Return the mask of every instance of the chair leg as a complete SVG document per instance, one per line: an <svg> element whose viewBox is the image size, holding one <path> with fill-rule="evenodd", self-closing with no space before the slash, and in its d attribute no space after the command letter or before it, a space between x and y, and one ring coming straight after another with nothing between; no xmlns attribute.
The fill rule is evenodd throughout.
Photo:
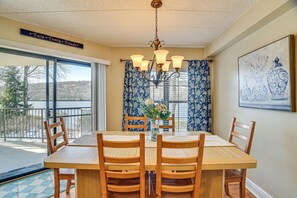
<svg viewBox="0 0 297 198"><path fill-rule="evenodd" d="M70 193L70 189L72 181L71 180L67 180L66 194L69 194Z"/></svg>
<svg viewBox="0 0 297 198"><path fill-rule="evenodd" d="M152 185L150 183L149 189L149 193L150 191L149 196L151 198L153 198L154 197L153 192Z"/></svg>
<svg viewBox="0 0 297 198"><path fill-rule="evenodd" d="M60 170L56 169L54 171L54 189L55 187L54 196L55 198L59 198L60 194L60 182L59 175L59 171Z"/></svg>
<svg viewBox="0 0 297 198"><path fill-rule="evenodd" d="M151 178L152 178L152 174L154 173L150 172L149 175L149 188L150 194L149 192L150 196L148 197L153 198L155 198L155 192L153 188L154 187L153 182Z"/></svg>
<svg viewBox="0 0 297 198"><path fill-rule="evenodd" d="M226 194L229 196L230 196L228 183L225 183L224 185Z"/></svg>
<svg viewBox="0 0 297 198"><path fill-rule="evenodd" d="M245 180L242 180L240 183L240 198L245 198L245 194L246 190L245 185L246 187L245 182L246 184Z"/></svg>

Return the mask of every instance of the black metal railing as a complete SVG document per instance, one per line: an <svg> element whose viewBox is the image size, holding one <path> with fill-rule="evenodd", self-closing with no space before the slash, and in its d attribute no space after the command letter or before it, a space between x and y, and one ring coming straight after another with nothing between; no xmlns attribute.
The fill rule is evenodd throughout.
<svg viewBox="0 0 297 198"><path fill-rule="evenodd" d="M42 140L42 142L46 139L46 135L44 129L43 121L49 116L49 121L52 122L52 109L49 111L43 108L33 108L23 109L25 108L14 109L2 108L0 111L0 138L4 139L5 142L7 138L40 139ZM91 132L91 107L74 107L72 108L57 108L57 117L63 117L65 121L65 125L68 135L68 139L75 139L86 133Z"/></svg>

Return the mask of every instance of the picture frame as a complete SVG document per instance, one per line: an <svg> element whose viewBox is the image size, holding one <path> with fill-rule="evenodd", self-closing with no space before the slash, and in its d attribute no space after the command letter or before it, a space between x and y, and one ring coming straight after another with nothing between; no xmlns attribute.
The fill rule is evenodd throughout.
<svg viewBox="0 0 297 198"><path fill-rule="evenodd" d="M295 73L295 40L294 35L288 35L288 36L281 38L246 54L238 58L238 95L239 107L243 107L265 109L296 112Z"/></svg>

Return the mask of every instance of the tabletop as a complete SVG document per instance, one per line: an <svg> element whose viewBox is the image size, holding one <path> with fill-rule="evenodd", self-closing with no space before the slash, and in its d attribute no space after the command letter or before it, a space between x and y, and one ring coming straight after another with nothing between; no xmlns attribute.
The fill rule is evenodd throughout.
<svg viewBox="0 0 297 198"><path fill-rule="evenodd" d="M99 170L98 154L97 147L93 143L96 135L86 136L78 139L68 146L61 149L45 159L44 164L46 168L66 168ZM204 150L203 164L202 169L205 170L218 170L229 169L252 168L256 168L257 162L252 156L248 155L235 147L230 145L228 146L220 145L222 146L206 146ZM155 170L156 162L156 146L150 146L145 149L146 170ZM134 156L138 154L139 149L134 148L128 149L118 149L106 148L107 155L128 157L129 156ZM197 149L182 149L176 150L168 149L164 150L164 155L170 156L185 157L193 156L197 153ZM123 135L132 136L139 133L123 132L103 132L107 135ZM134 169L139 166L135 164L124 164L111 168L128 169ZM179 170L190 170L195 167L191 165L175 165L174 169ZM175 136L197 136L198 132L190 132L183 134L175 132ZM172 136L169 132L163 136ZM172 169L172 166L168 165L168 168Z"/></svg>

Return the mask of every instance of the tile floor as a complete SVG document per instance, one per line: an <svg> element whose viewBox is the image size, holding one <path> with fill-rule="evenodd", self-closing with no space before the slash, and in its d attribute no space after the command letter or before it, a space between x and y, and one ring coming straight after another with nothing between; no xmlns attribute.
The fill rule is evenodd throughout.
<svg viewBox="0 0 297 198"><path fill-rule="evenodd" d="M53 197L54 192L53 175L53 170L48 170L43 172L11 182L4 184L0 184L0 197L3 198L44 198ZM64 192L66 188L66 181L61 181L61 198L68 198L75 197L75 188L72 189L70 194L68 195ZM239 198L239 186L235 184L230 184L230 192L231 198ZM247 198L255 198L255 196L247 190L246 195ZM229 197L225 195L225 198Z"/></svg>
<svg viewBox="0 0 297 198"><path fill-rule="evenodd" d="M31 176L20 179L4 184L0 185L0 197L3 198L45 198L53 196L54 192L54 187L53 178L54 180L53 172L52 170L48 170ZM66 181L62 181L61 184L61 192L65 191L66 187Z"/></svg>

